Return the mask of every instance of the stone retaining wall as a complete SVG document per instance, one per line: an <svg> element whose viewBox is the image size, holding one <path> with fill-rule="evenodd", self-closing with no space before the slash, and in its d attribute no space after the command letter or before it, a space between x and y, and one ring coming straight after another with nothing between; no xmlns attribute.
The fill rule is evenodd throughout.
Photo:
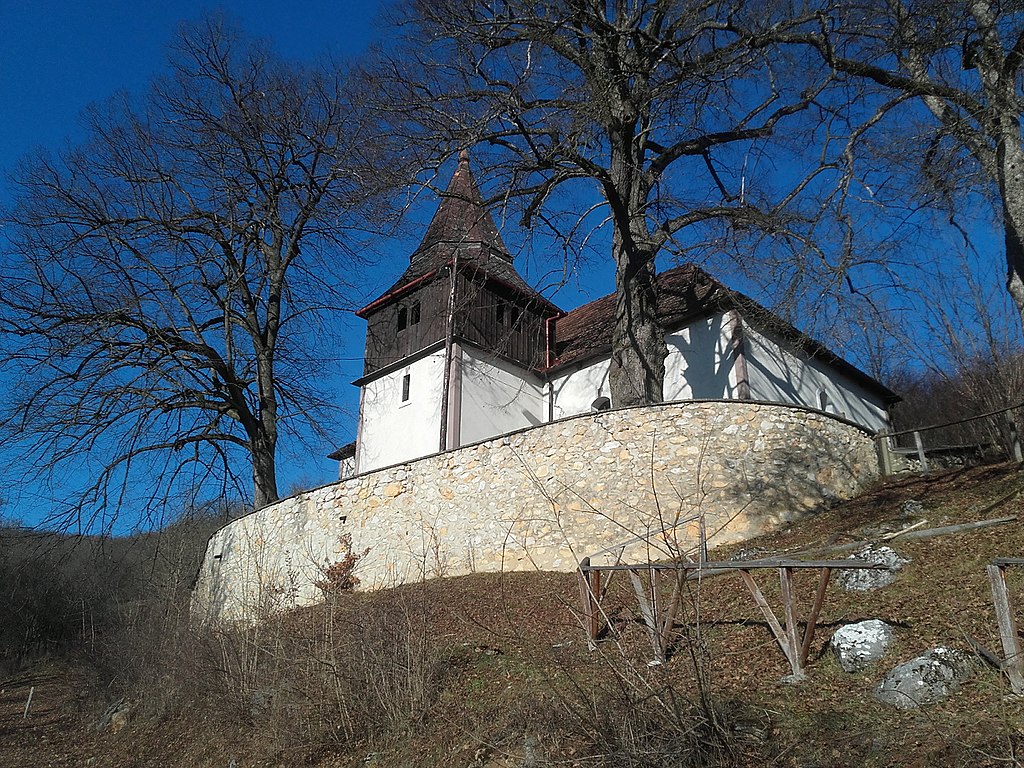
<svg viewBox="0 0 1024 768"><path fill-rule="evenodd" d="M250 618L271 610L316 602L323 595L316 585L327 567L352 551L361 555L355 571L361 588L378 588L427 577L485 571L535 569L573 571L581 558L599 553L594 562L659 558L694 547L701 519L712 545L749 537L822 505L830 499L848 497L877 476L878 468L871 436L847 421L804 408L742 401L689 401L578 416L310 490L234 521L211 538L193 593L193 608L210 618Z"/></svg>

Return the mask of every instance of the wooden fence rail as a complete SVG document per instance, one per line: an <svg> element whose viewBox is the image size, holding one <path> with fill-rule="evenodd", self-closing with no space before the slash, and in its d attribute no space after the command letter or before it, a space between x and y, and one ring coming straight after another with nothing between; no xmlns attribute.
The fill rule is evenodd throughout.
<svg viewBox="0 0 1024 768"><path fill-rule="evenodd" d="M773 636L791 667L790 681L804 680L808 657L832 571L846 569L886 569L884 565L854 559L805 561L781 558L739 561L650 563L640 564L593 565L588 557L580 563L578 577L583 623L590 643L597 642L607 620L601 606L603 595L602 574L623 571L628 573L654 654L654 663L666 662L676 617L681 606L683 585L686 580L699 578L706 573L737 572L764 617ZM813 568L819 572L818 585L808 612L803 632L799 632L796 602L793 587L794 571ZM778 617L755 580L751 571L777 569L780 580L783 620ZM671 582L671 592L667 588L666 581ZM646 571L647 583L642 578Z"/></svg>

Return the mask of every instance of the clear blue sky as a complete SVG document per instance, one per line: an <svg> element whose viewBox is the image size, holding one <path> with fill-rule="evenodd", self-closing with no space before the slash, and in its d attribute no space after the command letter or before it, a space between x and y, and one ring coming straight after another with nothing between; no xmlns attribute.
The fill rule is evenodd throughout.
<svg viewBox="0 0 1024 768"><path fill-rule="evenodd" d="M374 0L305 0L301 2L180 0L160 3L119 0L4 0L0 5L0 101L3 126L0 136L0 168L7 169L32 146L58 147L65 138L75 136L77 116L86 105L121 89L139 92L164 65L166 47L179 24L219 10L236 19L249 34L270 39L285 56L304 58L328 51L340 55L359 55L375 35L375 23L381 3Z"/></svg>

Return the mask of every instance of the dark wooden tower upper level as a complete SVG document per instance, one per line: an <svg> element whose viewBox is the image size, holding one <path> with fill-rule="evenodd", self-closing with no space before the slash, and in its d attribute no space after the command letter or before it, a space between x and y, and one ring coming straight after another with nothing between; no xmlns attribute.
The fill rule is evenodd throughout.
<svg viewBox="0 0 1024 768"><path fill-rule="evenodd" d="M446 339L450 328L454 339L470 343L529 369L545 365L545 320L560 311L529 286L517 272L470 171L468 156L463 152L454 175L418 248L411 254L409 268L383 295L356 313L368 321L364 375L371 375Z"/></svg>

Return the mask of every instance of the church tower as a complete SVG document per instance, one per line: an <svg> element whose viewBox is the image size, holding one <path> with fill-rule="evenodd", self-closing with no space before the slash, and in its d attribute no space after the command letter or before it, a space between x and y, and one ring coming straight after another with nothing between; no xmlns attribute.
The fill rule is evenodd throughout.
<svg viewBox="0 0 1024 768"><path fill-rule="evenodd" d="M543 386L533 371L545 366L547 323L561 312L521 278L471 175L468 157L465 151L435 214L403 275L380 297L356 313L367 321L364 376L355 383L361 387L359 428L356 451L356 471L361 472L410 460L545 421Z"/></svg>

